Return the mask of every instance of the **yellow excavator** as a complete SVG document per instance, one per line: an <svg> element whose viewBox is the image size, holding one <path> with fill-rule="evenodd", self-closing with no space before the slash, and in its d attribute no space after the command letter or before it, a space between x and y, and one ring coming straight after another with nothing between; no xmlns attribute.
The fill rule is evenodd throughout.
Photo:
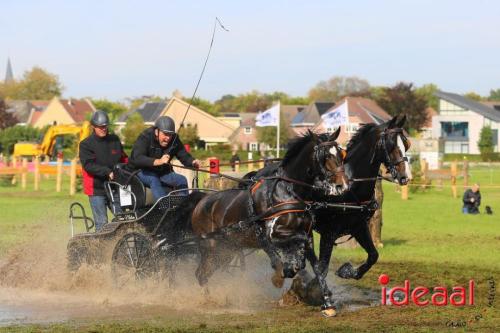
<svg viewBox="0 0 500 333"><path fill-rule="evenodd" d="M79 143L90 135L92 131L90 123L86 121L81 125L54 125L49 127L43 138L41 143L25 142L20 142L15 144L14 147L13 157L19 157L23 156L27 157L40 156L51 156L53 152L57 137L63 135L78 135L78 143Z"/></svg>

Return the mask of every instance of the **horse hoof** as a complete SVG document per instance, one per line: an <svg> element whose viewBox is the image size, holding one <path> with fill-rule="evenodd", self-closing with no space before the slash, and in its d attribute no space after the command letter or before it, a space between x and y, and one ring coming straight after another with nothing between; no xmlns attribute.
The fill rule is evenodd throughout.
<svg viewBox="0 0 500 333"><path fill-rule="evenodd" d="M271 280L273 285L277 288L281 289L283 286L284 282L284 278L276 274L274 274Z"/></svg>
<svg viewBox="0 0 500 333"><path fill-rule="evenodd" d="M385 245L381 242L377 244L378 249L379 248L383 248L384 246Z"/></svg>
<svg viewBox="0 0 500 333"><path fill-rule="evenodd" d="M351 263L345 263L336 271L336 275L344 279L350 279L355 277L356 273L355 269L354 268Z"/></svg>
<svg viewBox="0 0 500 333"><path fill-rule="evenodd" d="M329 308L321 311L321 312L323 316L324 317L328 318L336 316L337 313L335 308Z"/></svg>

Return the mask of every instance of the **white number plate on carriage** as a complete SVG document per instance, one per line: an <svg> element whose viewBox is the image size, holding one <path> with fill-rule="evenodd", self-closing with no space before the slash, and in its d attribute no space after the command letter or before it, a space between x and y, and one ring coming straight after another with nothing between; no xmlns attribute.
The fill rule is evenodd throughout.
<svg viewBox="0 0 500 333"><path fill-rule="evenodd" d="M120 205L121 206L131 206L132 204L131 187L129 184L124 190L121 186L119 189Z"/></svg>

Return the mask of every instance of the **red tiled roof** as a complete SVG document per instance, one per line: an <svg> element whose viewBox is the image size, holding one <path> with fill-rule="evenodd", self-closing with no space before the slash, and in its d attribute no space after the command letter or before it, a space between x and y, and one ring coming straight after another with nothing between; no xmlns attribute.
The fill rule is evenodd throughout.
<svg viewBox="0 0 500 333"><path fill-rule="evenodd" d="M43 112L43 110L32 110L30 122L30 126L31 125L33 126L39 118Z"/></svg>
<svg viewBox="0 0 500 333"><path fill-rule="evenodd" d="M49 105L50 101L42 100L32 100L28 102L34 107L37 108L44 109Z"/></svg>
<svg viewBox="0 0 500 333"><path fill-rule="evenodd" d="M384 110L373 100L367 98L359 97L346 97L338 102L333 108L337 107L343 103L346 98L348 103L349 117L357 117L361 123L370 123L377 122L373 117L373 116L384 121L389 121L392 117Z"/></svg>
<svg viewBox="0 0 500 333"><path fill-rule="evenodd" d="M90 113L94 112L94 108L92 106L87 100L81 100L71 99L69 100L60 100L61 103L76 123L81 123L86 120L86 115Z"/></svg>

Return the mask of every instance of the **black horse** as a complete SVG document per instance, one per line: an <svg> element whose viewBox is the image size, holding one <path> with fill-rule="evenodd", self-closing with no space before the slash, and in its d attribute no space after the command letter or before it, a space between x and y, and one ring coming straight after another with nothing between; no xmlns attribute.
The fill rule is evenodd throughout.
<svg viewBox="0 0 500 333"><path fill-rule="evenodd" d="M323 297L323 314L334 315L335 311L330 301L329 290L319 268L319 264L314 253L312 233L313 219L310 208L310 202L315 191L339 194L347 188L342 166L343 158L342 151L335 142L340 130L324 139L311 132L293 142L282 162L274 168L272 174L260 179L247 189L230 189L201 197L196 193L192 200L188 197L185 207L180 207L180 216L194 208L187 223L191 228L193 234L199 237L199 245L201 260L195 273L201 286L205 286L210 276L219 268L229 263L234 256L235 249L248 248L262 248L269 256L273 267L280 278L292 278L305 267L305 259L309 260L319 281Z"/></svg>
<svg viewBox="0 0 500 333"><path fill-rule="evenodd" d="M350 235L363 247L368 254L367 261L356 269L349 263L343 264L336 273L339 277L359 279L378 261L378 253L371 237L368 222L373 215L377 207L374 197L375 183L379 176L380 167L383 163L392 176L393 181L397 181L401 185L405 185L411 178L411 172L406 155L410 143L405 136L402 127L407 117L403 117L399 120L395 117L382 125L370 124L363 125L351 139L347 146L347 154L344 161L345 173L349 182L349 190L338 196L327 196L317 195L312 199L328 204L352 206L354 208L327 207L314 210L315 218L314 230L321 234L319 259L322 276L326 277L335 241L341 236ZM301 283L294 283L295 292L305 298L316 302L319 287L317 279L311 280L306 272L302 272L301 278L309 281L309 285L305 286ZM260 170L250 176L257 177L264 177L273 172L273 165Z"/></svg>
<svg viewBox="0 0 500 333"><path fill-rule="evenodd" d="M342 235L351 235L363 248L368 253L367 260L356 269L349 263L344 264L335 272L339 277L359 279L377 262L379 256L371 236L368 223L377 208L377 204L374 198L374 191L381 164L385 165L393 180L405 186L411 178L411 172L406 154L409 147L409 141L405 136L402 127L407 117L403 116L398 122L397 116L382 125L365 124L356 132L347 145L347 155L344 162L345 172L350 184L349 189L343 195L331 197L328 203L353 205L364 209L341 209L337 207L323 208L315 210L316 222L314 229L321 235L319 257L321 270L326 277L335 241Z"/></svg>

